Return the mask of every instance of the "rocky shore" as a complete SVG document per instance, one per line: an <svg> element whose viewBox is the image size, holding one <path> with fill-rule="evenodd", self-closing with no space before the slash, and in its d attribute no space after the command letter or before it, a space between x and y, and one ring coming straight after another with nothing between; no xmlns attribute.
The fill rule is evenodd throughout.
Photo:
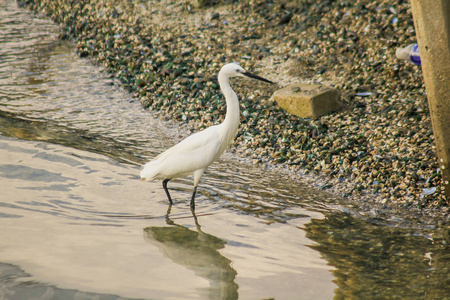
<svg viewBox="0 0 450 300"><path fill-rule="evenodd" d="M442 181L433 140L433 135L421 68L395 58L395 49L416 42L411 10L408 1L381 0L333 1L264 1L215 1L207 7L195 8L189 1L89 0L76 1L62 0L25 0L23 4L61 24L61 38L74 40L80 56L96 61L115 77L148 109L156 112L160 118L176 120L195 131L220 122L225 114L224 100L219 90L216 75L222 65L229 62L238 62L248 70L278 83L273 86L242 80L232 83L241 100L241 127L232 149L257 163L286 168L295 176L301 177L324 190L360 201L394 207L445 212L448 208L443 191ZM343 110L316 119L302 119L287 113L270 97L276 89L298 82L327 84L341 90Z"/></svg>

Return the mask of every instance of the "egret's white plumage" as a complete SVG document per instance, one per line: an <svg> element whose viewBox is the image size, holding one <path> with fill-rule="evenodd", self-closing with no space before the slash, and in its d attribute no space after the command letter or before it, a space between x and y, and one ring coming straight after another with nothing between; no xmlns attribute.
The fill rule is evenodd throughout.
<svg viewBox="0 0 450 300"><path fill-rule="evenodd" d="M201 177L208 166L216 160L217 160L236 136L240 121L240 114L238 98L234 91L232 90L228 78L240 76L245 76L272 83L269 81L246 71L234 62L223 66L218 75L218 79L221 90L225 97L227 108L225 119L221 124L210 127L202 131L196 133L188 137L159 155L153 160L146 164L140 173L140 177L148 181L155 180L163 180L163 187L171 205L172 201L167 188L167 182L174 178L184 177L190 175L194 175L194 191L191 200L191 208L194 209L194 200L197 187Z"/></svg>

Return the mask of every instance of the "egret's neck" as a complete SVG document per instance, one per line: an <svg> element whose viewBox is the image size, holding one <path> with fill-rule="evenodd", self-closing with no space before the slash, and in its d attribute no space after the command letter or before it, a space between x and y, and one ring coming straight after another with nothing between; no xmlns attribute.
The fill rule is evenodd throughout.
<svg viewBox="0 0 450 300"><path fill-rule="evenodd" d="M224 139L228 145L232 141L237 133L240 121L240 112L238 99L236 93L232 90L230 85L229 78L225 76L221 76L219 75L219 83L221 90L224 95L226 100L227 110L225 119L223 123L222 123Z"/></svg>

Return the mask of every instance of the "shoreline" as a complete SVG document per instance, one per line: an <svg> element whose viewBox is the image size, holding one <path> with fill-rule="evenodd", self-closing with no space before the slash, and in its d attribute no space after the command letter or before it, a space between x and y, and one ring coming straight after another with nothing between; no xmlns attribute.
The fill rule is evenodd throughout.
<svg viewBox="0 0 450 300"><path fill-rule="evenodd" d="M222 64L237 60L247 70L279 83L274 88L249 82L234 82L233 87L239 96L241 104L241 124L238 135L230 150L243 158L266 167L286 170L297 179L363 206L372 205L430 215L448 213L434 146L429 112L420 68L396 59L394 49L415 42L413 22L408 3L399 5L392 1L358 1L351 5L333 3L326 6L320 4L274 4L259 0L252 4L215 4L210 7L195 9L180 1L166 2L164 6L157 1L148 2L112 0L78 2L74 7L64 0L22 1L31 9L47 15L62 26L61 38L75 40L80 57L87 57L100 64L110 73L148 109L154 111L159 118L182 123L193 132L220 122L224 115L224 102L218 87L216 75ZM317 119L306 120L288 114L279 107L271 96L276 89L298 82L325 83L342 91L343 110ZM291 13L289 22L281 24L287 17Z"/></svg>

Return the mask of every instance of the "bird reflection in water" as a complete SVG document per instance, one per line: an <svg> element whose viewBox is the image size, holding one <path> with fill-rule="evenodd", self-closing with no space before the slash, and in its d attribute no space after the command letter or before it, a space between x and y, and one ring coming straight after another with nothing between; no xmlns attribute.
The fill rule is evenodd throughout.
<svg viewBox="0 0 450 300"><path fill-rule="evenodd" d="M231 261L222 255L218 250L224 248L226 243L224 240L203 232L193 209L192 212L196 227L196 231L187 228L177 224L170 218L171 206L169 206L166 216L166 223L172 226L164 227L148 227L144 229L146 239L151 243L155 245L169 258L174 262L183 266L195 272L195 274L208 280L210 284L207 297L209 299L238 299L238 286L234 281L237 273L231 266Z"/></svg>

